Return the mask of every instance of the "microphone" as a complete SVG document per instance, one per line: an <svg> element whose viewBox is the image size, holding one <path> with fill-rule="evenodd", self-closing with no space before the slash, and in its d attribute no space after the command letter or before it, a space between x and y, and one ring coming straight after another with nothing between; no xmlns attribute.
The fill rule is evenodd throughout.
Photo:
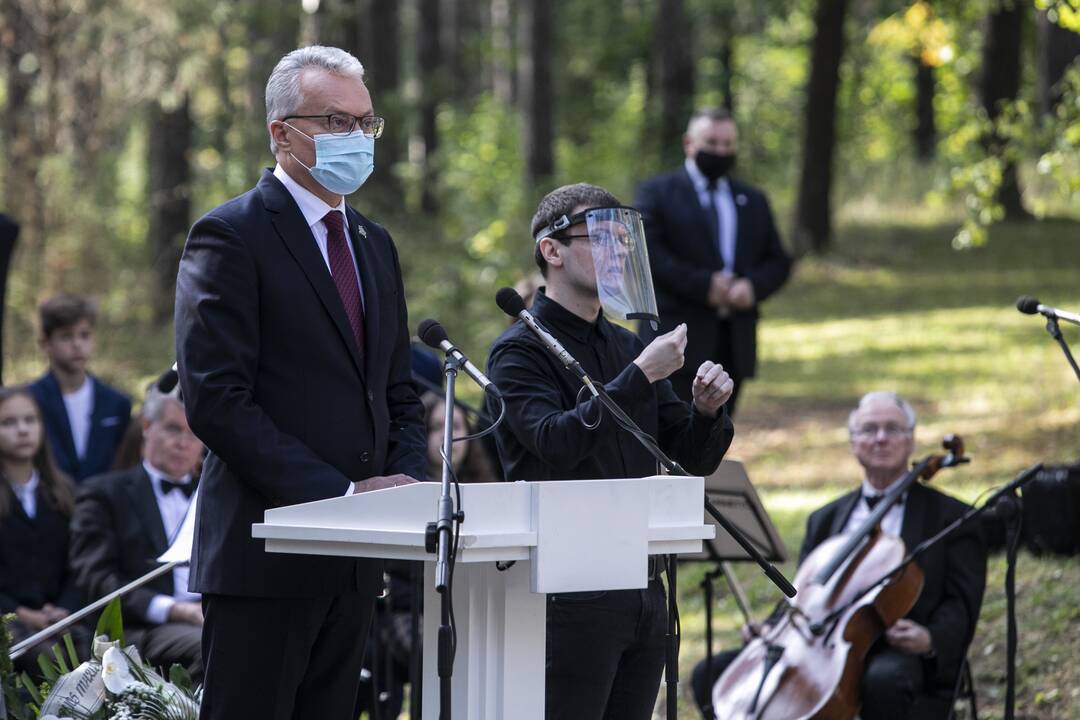
<svg viewBox="0 0 1080 720"><path fill-rule="evenodd" d="M458 349L449 341L445 329L435 319L425 319L418 325L417 334L424 343L430 347L443 350L448 356L452 356L472 379L488 394L497 399L501 399L501 393L492 381L479 369Z"/></svg>
<svg viewBox="0 0 1080 720"><path fill-rule="evenodd" d="M161 374L155 382L156 389L163 394L167 395L175 389L179 381L177 367L175 361L170 368Z"/></svg>
<svg viewBox="0 0 1080 720"><path fill-rule="evenodd" d="M1038 299L1030 296L1022 296L1016 301L1016 306L1019 311L1023 313L1032 315L1037 314L1041 314L1048 318L1063 320L1080 326L1080 314L1073 313L1056 308L1044 305L1039 303Z"/></svg>
<svg viewBox="0 0 1080 720"><path fill-rule="evenodd" d="M575 358L552 336L544 329L539 324L535 318L526 308L523 300L517 291L509 287L505 287L496 292L496 303L507 315L521 319L530 330L538 337L548 350L558 358L566 368L575 373L588 388L596 398L599 394L590 378Z"/></svg>

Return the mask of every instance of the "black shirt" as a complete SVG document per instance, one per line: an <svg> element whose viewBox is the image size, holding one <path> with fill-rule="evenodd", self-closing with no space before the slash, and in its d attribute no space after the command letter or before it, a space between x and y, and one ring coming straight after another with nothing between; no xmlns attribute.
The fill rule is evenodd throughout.
<svg viewBox="0 0 1080 720"><path fill-rule="evenodd" d="M507 405L506 417L495 436L506 481L520 481L643 477L657 474L657 464L652 455L605 411L598 427L589 431L584 425L596 423L601 403L590 395L579 405L577 399L581 384L542 344L519 319L494 342L489 357L487 374L500 390ZM658 439L660 447L691 473L706 475L716 470L735 432L725 407L713 419L701 414L677 397L666 379L652 385L633 361L645 346L635 334L606 320L602 312L594 324L582 319L549 298L541 290L537 292L531 312L579 362L594 382L602 382L608 393L645 432Z"/></svg>

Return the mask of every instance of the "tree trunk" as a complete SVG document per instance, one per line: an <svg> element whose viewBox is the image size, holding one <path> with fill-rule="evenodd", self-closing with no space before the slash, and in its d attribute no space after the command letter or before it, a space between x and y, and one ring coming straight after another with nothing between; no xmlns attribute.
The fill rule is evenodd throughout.
<svg viewBox="0 0 1080 720"><path fill-rule="evenodd" d="M810 70L806 93L803 142L803 157L796 213L795 244L800 251L811 250L819 253L827 248L831 239L831 188L833 159L836 141L837 96L839 87L839 70L845 49L844 23L847 10L847 0L818 0L814 18L815 32L811 45Z"/></svg>
<svg viewBox="0 0 1080 720"><path fill-rule="evenodd" d="M189 154L192 140L193 124L188 99L186 95L180 105L172 109L163 108L157 101L151 104L149 116L148 163L148 183L149 247L152 254L152 268L156 279L152 303L155 322L166 323L172 320L176 276L180 257L190 224L191 172Z"/></svg>
<svg viewBox="0 0 1080 720"><path fill-rule="evenodd" d="M660 156L664 165L676 165L683 157L681 141L689 118L693 110L695 80L692 36L685 12L683 0L660 0L657 10L654 41L657 63L658 96L660 103L658 138L660 145Z"/></svg>
<svg viewBox="0 0 1080 720"><path fill-rule="evenodd" d="M917 158L922 161L927 161L933 158L935 154L937 137L936 132L936 121L934 107L934 101L936 89L934 67L924 62L921 56L914 56L913 61L915 68L916 94L916 124L914 130L914 139Z"/></svg>
<svg viewBox="0 0 1080 720"><path fill-rule="evenodd" d="M372 95L375 112L385 118L387 124L383 136L377 141L376 154L376 185L382 197L400 199L400 184L393 168L404 158L406 142L406 114L401 89L401 29L399 3L382 0L373 0L370 4L366 15L369 32L367 36L369 42L363 51L366 56L360 58L365 64L367 85Z"/></svg>
<svg viewBox="0 0 1080 720"><path fill-rule="evenodd" d="M991 120L997 119L1003 108L1003 104L1015 100L1018 96L1021 78L1022 39L1026 4L1021 2L995 4L986 21L987 25L982 53L982 69L979 80L979 96L984 109ZM1031 219L1031 215L1023 206L1016 166L1011 160L1004 159L1003 179L998 191L998 201L1003 207L1006 219L1011 220ZM983 139L984 145L989 153L1003 157L1007 148L1007 140L995 133Z"/></svg>
<svg viewBox="0 0 1080 720"><path fill-rule="evenodd" d="M419 63L420 85L419 117L420 135L423 146L423 159L421 205L423 211L430 214L437 212L437 171L435 167L435 154L438 148L437 111L442 95L441 65L443 56L440 40L440 0L419 0Z"/></svg>
<svg viewBox="0 0 1080 720"><path fill-rule="evenodd" d="M522 39L519 66L523 121L523 145L527 187L531 189L546 185L554 173L554 105L556 100L553 84L552 53L554 12L551 3L546 0L528 0L523 4L519 27Z"/></svg>
<svg viewBox="0 0 1080 720"><path fill-rule="evenodd" d="M506 106L513 106L516 102L517 88L514 63L515 55L515 40L514 7L509 0L491 0L490 6L491 24L491 88L496 99Z"/></svg>
<svg viewBox="0 0 1080 720"><path fill-rule="evenodd" d="M1038 83L1038 104L1040 117L1052 115L1062 98L1062 90L1060 83L1069 67L1080 57L1080 34L1063 27L1049 19L1045 11L1041 11L1037 14L1038 32L1037 73Z"/></svg>
<svg viewBox="0 0 1080 720"><path fill-rule="evenodd" d="M273 164L269 154L269 133L266 120L265 87L270 74L278 61L287 53L296 47L299 39L302 11L294 0L249 0L247 15L249 61L246 74L246 89L244 147L245 168L250 181L245 185L253 185L261 168Z"/></svg>

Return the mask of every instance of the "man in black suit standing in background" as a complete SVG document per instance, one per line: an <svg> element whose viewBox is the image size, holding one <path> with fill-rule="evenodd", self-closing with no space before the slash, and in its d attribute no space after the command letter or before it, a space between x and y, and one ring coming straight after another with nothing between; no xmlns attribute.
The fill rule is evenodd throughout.
<svg viewBox="0 0 1080 720"><path fill-rule="evenodd" d="M373 170L374 141L382 132L383 120L375 115L360 61L340 49L315 46L289 52L273 70L266 87L267 123L277 167L264 173L255 188L209 212L192 227L181 261L177 285L176 338L179 376L192 429L211 449L202 474L191 571L191 590L203 593L205 686L201 718L344 719L352 714L375 596L381 588L381 563L375 560L266 553L250 531L269 508L392 487L423 477L427 458L423 410L411 380L405 295L397 252L386 230L345 205L344 196L355 192Z"/></svg>
<svg viewBox="0 0 1080 720"><path fill-rule="evenodd" d="M687 326L686 364L670 378L674 390L689 402L695 369L707 359L722 365L736 384L726 407L733 414L742 381L755 375L756 366L756 327L759 314L758 305L783 285L790 273L790 261L781 244L768 201L761 190L728 178L736 159L737 129L728 111L708 107L693 113L682 141L686 158L683 168L645 181L639 186L634 206L642 213L660 317L658 330L642 322L640 331L646 343L685 322Z"/></svg>
<svg viewBox="0 0 1080 720"><path fill-rule="evenodd" d="M155 386L149 388L142 410L143 446L142 463L132 469L88 478L80 487L71 524L70 563L78 585L88 600L96 600L151 571L175 538L187 514L194 489L193 474L202 457L204 446L191 432L178 394L164 394ZM199 648L203 619L198 596L188 592L188 567L179 567L122 597L126 634L151 664L167 669L176 662L189 670L197 681L201 680L203 664Z"/></svg>

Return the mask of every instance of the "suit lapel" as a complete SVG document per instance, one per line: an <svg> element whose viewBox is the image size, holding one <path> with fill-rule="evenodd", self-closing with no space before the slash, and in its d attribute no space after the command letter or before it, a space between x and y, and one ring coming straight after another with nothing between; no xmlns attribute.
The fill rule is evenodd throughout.
<svg viewBox="0 0 1080 720"><path fill-rule="evenodd" d="M46 374L44 386L47 390L45 397L47 408L42 408L43 412L57 418L59 422L54 423L54 429L58 434L60 451L72 460L73 467L78 467L79 459L75 447L69 418L58 381L50 371Z"/></svg>
<svg viewBox="0 0 1080 720"><path fill-rule="evenodd" d="M861 496L861 490L857 490L846 495L838 506L837 511L833 517L829 532L830 537L838 534L842 532L849 518Z"/></svg>
<svg viewBox="0 0 1080 720"><path fill-rule="evenodd" d="M271 220L277 232L311 284L324 307L331 317L360 375L364 377L364 370L348 318L330 273L320 253L310 228L289 193L268 170L258 183L265 205L272 215Z"/></svg>
<svg viewBox="0 0 1080 720"><path fill-rule="evenodd" d="M144 468L140 466L129 474L126 490L132 503L136 510L136 515L139 519L152 543L156 557L167 549L168 543L160 509L155 494L151 485L152 481Z"/></svg>
<svg viewBox="0 0 1080 720"><path fill-rule="evenodd" d="M907 553L910 553L924 538L924 527L927 509L927 492L921 485L916 482L909 489L905 503L901 533L901 537L905 544Z"/></svg>
<svg viewBox="0 0 1080 720"><path fill-rule="evenodd" d="M379 318L379 291L378 278L375 269L373 253L368 237L370 232L364 220L354 211L346 205L349 222L349 231L354 250L361 279L364 309L365 351L365 369L368 377L373 376L373 366L379 357L377 344L380 337Z"/></svg>
<svg viewBox="0 0 1080 720"><path fill-rule="evenodd" d="M707 230L712 226L707 215L707 210L702 206L696 189L685 167L677 175L680 192L684 202L692 213L696 214L697 220L694 224L700 229L700 241L710 248L714 261L714 267L720 267L722 263L718 238L709 238Z"/></svg>
<svg viewBox="0 0 1080 720"><path fill-rule="evenodd" d="M729 180L729 184L736 215L736 225L734 255L734 266L731 270L742 277L741 271L747 264L744 256L748 250L744 232L748 225L747 215L748 200L747 195L739 183Z"/></svg>

